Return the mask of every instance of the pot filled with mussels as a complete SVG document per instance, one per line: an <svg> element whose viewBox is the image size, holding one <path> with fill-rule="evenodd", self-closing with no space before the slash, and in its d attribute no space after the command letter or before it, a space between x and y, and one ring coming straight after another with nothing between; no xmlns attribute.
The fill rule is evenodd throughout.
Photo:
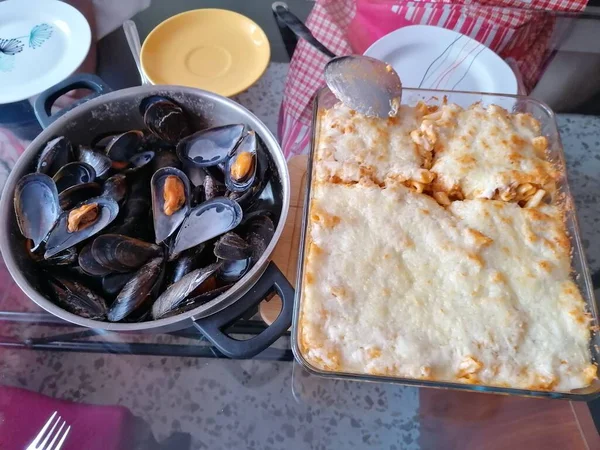
<svg viewBox="0 0 600 450"><path fill-rule="evenodd" d="M1 201L0 249L11 275L24 292L41 307L64 320L87 327L115 331L173 331L194 325L226 355L245 358L261 351L287 330L292 318L293 288L269 258L283 229L289 205L289 179L285 160L273 135L253 114L229 99L200 90L173 86L140 86L110 93L98 77L77 75L40 95L34 109L45 130L31 143L10 174ZM226 326L255 307L275 291L285 304L278 319L260 334L247 341L234 340L222 332ZM52 117L50 106L61 94L84 86L96 92L72 109Z"/></svg>

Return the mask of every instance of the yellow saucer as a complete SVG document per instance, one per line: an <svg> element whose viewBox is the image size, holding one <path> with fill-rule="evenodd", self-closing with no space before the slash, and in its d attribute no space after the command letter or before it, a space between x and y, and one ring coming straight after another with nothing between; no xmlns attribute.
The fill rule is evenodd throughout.
<svg viewBox="0 0 600 450"><path fill-rule="evenodd" d="M141 52L141 60L144 73L153 84L165 84L195 87L214 92L224 96L232 96L245 90L257 81L264 72L270 59L270 46L264 31L254 22L245 16L231 11L218 9L198 9L176 15L159 24L148 36L144 42Z"/></svg>

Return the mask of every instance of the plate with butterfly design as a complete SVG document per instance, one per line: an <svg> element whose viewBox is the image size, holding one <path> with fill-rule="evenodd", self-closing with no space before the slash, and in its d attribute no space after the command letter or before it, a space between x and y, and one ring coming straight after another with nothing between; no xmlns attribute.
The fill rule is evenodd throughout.
<svg viewBox="0 0 600 450"><path fill-rule="evenodd" d="M0 3L0 104L15 102L31 97L58 83L73 73L85 59L91 43L91 31L88 23L82 14L70 5L58 0L7 0Z"/></svg>

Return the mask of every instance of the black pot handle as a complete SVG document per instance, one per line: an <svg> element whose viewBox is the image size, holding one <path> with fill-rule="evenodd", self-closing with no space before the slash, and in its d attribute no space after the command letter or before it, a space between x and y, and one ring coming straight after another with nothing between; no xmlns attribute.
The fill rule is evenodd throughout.
<svg viewBox="0 0 600 450"><path fill-rule="evenodd" d="M237 359L250 358L267 348L289 329L291 325L295 292L293 287L274 263L270 262L266 270L256 284L244 295L232 305L216 313L205 318L194 320L195 327L221 352L228 357ZM228 325L240 317L251 308L259 304L267 295L274 291L279 295L282 301L282 309L276 320L266 329L251 339L240 341L227 336L222 330Z"/></svg>
<svg viewBox="0 0 600 450"><path fill-rule="evenodd" d="M39 122L42 128L46 128L57 119L67 112L81 104L102 94L111 91L110 87L98 76L91 74L77 74L69 77L52 87L41 93L35 101L34 106L34 111ZM53 115L51 113L51 108L58 98L74 89L91 89L93 93L77 101Z"/></svg>
<svg viewBox="0 0 600 450"><path fill-rule="evenodd" d="M337 56L331 51L315 37L307 26L295 15L289 11L287 4L280 2L276 2L272 4L272 8L277 17L284 24L298 37L305 40L314 48L332 59Z"/></svg>

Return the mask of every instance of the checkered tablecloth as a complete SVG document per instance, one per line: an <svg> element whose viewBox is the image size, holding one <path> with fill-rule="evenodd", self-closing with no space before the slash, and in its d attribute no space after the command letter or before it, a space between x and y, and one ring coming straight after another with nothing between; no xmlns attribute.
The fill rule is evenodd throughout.
<svg viewBox="0 0 600 450"><path fill-rule="evenodd" d="M555 15L557 11L573 13L583 11L588 0L483 0L476 2L469 0L452 1L448 0L409 1L389 0L318 0L307 21L307 25L315 36L336 54L341 55L364 52L372 43L389 32L407 25L422 24L444 27L466 35L484 44L505 59L518 73L526 92L532 89L538 81L551 52L553 40L560 36L561 29L557 31ZM312 100L317 90L324 85L323 71L328 58L301 40L297 47L291 62L281 110L278 132L286 157L307 152L310 140L310 128Z"/></svg>

